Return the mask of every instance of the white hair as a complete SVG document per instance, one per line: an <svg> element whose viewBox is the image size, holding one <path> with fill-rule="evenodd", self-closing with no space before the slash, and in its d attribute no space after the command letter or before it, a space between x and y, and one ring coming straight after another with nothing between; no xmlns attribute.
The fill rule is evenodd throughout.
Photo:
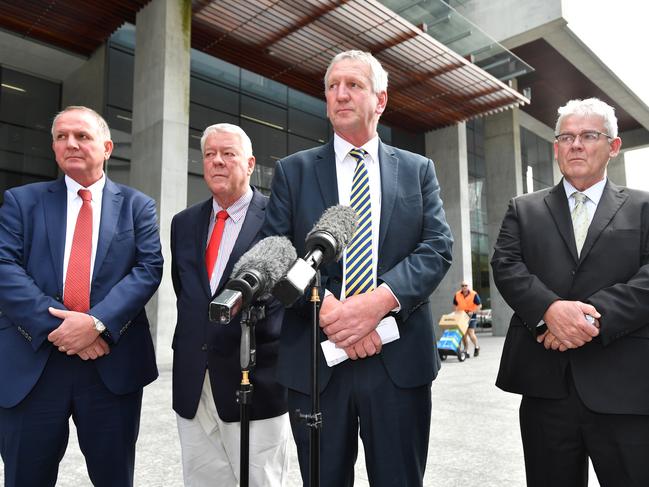
<svg viewBox="0 0 649 487"><path fill-rule="evenodd" d="M226 123L221 123L217 124L214 124L206 128L203 133L200 142L201 148L201 152L204 156L204 150L205 142L209 135L213 133L228 133L238 135L240 138L241 144L245 158L249 158L253 156L252 144L250 139L243 129L237 125Z"/></svg>
<svg viewBox="0 0 649 487"><path fill-rule="evenodd" d="M615 111L613 107L602 101L597 98L589 98L584 100L578 99L570 100L563 106L558 109L558 117L555 129L555 134L559 134L561 129L561 125L566 117L573 115L585 117L598 116L602 118L607 135L613 138L617 137L618 133L617 119L615 115Z"/></svg>

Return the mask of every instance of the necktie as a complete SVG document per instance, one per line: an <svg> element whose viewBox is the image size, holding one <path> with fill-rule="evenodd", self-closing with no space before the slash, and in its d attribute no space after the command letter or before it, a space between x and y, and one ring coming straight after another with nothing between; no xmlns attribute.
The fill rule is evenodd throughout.
<svg viewBox="0 0 649 487"><path fill-rule="evenodd" d="M580 253L587 235L589 224L589 220L586 205L587 196L584 194L576 191L573 195L575 201L575 205L571 213L578 256Z"/></svg>
<svg viewBox="0 0 649 487"><path fill-rule="evenodd" d="M226 210L220 210L216 216L216 223L213 229L206 251L205 258L208 280L211 280L213 270L216 262L221 241L226 221L229 216Z"/></svg>
<svg viewBox="0 0 649 487"><path fill-rule="evenodd" d="M373 289L372 240L372 223L370 189L368 173L364 158L368 153L362 149L352 149L349 153L357 162L353 178L350 202L350 206L356 211L358 219L358 227L346 251L345 296L351 296L367 292Z"/></svg>
<svg viewBox="0 0 649 487"><path fill-rule="evenodd" d="M64 304L69 310L83 312L87 312L90 308L90 269L92 246L92 235L93 219L91 202L92 198L91 192L86 189L80 189L78 193L82 200L82 205L77 218L66 275L64 291Z"/></svg>

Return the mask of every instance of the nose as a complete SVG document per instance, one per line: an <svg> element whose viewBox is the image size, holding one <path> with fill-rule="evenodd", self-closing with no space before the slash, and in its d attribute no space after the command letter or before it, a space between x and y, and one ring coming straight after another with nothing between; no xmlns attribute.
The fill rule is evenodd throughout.
<svg viewBox="0 0 649 487"><path fill-rule="evenodd" d="M78 148L78 141L77 141L75 136L71 134L66 138L67 146L75 149Z"/></svg>
<svg viewBox="0 0 649 487"><path fill-rule="evenodd" d="M340 83L336 88L336 98L345 100L349 98L349 91L346 86L342 83Z"/></svg>

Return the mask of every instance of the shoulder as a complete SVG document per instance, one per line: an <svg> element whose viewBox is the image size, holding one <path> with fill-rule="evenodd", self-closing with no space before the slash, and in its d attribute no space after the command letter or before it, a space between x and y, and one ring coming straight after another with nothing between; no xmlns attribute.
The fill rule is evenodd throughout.
<svg viewBox="0 0 649 487"><path fill-rule="evenodd" d="M428 164L432 163L431 159L420 154L415 153L407 150L401 149L381 142L380 149L381 149L390 156L398 158L400 162L404 162L415 165L427 166Z"/></svg>
<svg viewBox="0 0 649 487"><path fill-rule="evenodd" d="M292 169L300 167L308 166L321 159L334 156L333 143L331 142L326 144L297 152L279 160L277 164L285 169Z"/></svg>
<svg viewBox="0 0 649 487"><path fill-rule="evenodd" d="M550 194L558 196L565 196L565 192L556 195L556 192L562 191L562 187L556 186L521 195L512 198L512 202L517 206L536 205L543 202Z"/></svg>
<svg viewBox="0 0 649 487"><path fill-rule="evenodd" d="M32 183L8 189L6 192L11 193L14 197L19 198L25 196L29 196L33 198L34 194L39 194L59 189L64 189L65 185L59 178L58 180L39 182Z"/></svg>
<svg viewBox="0 0 649 487"><path fill-rule="evenodd" d="M204 209L206 210L205 206L209 206L213 203L211 198L200 202L188 207L176 214L173 218L174 221L178 221L193 220L197 219Z"/></svg>

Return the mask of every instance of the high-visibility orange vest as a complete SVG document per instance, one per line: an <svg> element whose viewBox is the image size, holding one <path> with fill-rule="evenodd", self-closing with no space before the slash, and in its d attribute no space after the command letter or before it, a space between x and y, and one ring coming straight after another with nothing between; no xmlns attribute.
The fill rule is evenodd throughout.
<svg viewBox="0 0 649 487"><path fill-rule="evenodd" d="M472 312L478 309L478 305L475 304L474 301L477 292L472 289L466 297L463 294L460 289L455 295L455 300L459 309L466 312Z"/></svg>

